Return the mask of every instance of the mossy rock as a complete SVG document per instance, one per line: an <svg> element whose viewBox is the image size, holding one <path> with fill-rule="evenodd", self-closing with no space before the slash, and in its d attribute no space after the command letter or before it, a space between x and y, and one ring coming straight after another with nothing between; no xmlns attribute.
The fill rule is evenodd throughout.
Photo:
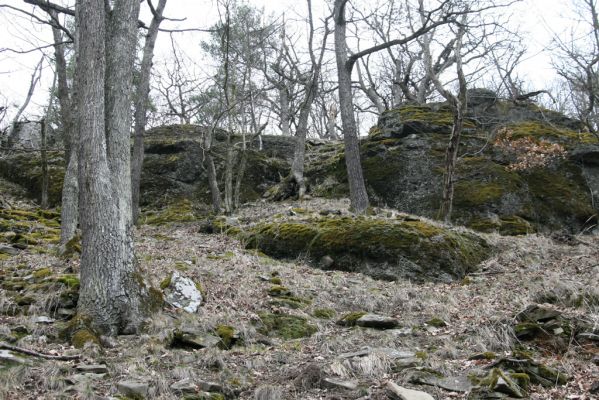
<svg viewBox="0 0 599 400"><path fill-rule="evenodd" d="M227 350L231 348L238 340L238 336L235 330L235 328L229 325L217 325L214 331L215 331L216 335L221 339L220 347Z"/></svg>
<svg viewBox="0 0 599 400"><path fill-rule="evenodd" d="M356 326L357 322L356 321L368 313L364 311L356 311L358 312L353 312L346 314L340 318L337 322L338 325L345 326L349 327Z"/></svg>
<svg viewBox="0 0 599 400"><path fill-rule="evenodd" d="M315 309L312 313L313 316L320 319L331 319L335 317L336 313L336 311L332 309L328 308L317 308L319 309Z"/></svg>
<svg viewBox="0 0 599 400"><path fill-rule="evenodd" d="M88 343L92 343L100 346L99 336L91 326L91 318L78 314L71 319L60 333L60 337L71 342L74 347L79 348L83 348Z"/></svg>
<svg viewBox="0 0 599 400"><path fill-rule="evenodd" d="M419 220L390 220L373 217L324 217L300 221L263 223L254 226L245 237L248 248L256 248L273 257L292 258L307 256L316 264L324 255L332 257L335 261L335 268L351 271L362 272L381 279L397 279L401 278L442 280L461 279L467 273L475 270L478 264L490 255L491 249L484 239L476 235L449 229Z"/></svg>
<svg viewBox="0 0 599 400"><path fill-rule="evenodd" d="M259 332L265 335L274 335L287 340L292 339L297 339L310 336L317 331L317 327L309 322L307 319L299 316L281 313L278 314L263 312L258 313L261 321L261 325L258 329Z"/></svg>

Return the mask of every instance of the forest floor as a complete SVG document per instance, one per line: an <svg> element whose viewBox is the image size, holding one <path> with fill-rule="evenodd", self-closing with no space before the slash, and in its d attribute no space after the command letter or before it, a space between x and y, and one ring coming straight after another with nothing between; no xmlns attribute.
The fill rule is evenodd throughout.
<svg viewBox="0 0 599 400"><path fill-rule="evenodd" d="M515 333L516 315L531 305L545 303L562 320L599 330L599 236L575 236L558 239L535 235L516 237L484 236L497 250L478 270L457 283L392 282L375 280L361 274L312 268L304 259L279 261L247 248L238 239L222 234L200 234L200 222L183 222L158 226L144 225L136 231L136 254L147 279L156 287L175 271L202 284L205 301L194 315L166 305L153 317L144 335L118 337L102 346L89 344L79 350L60 339L59 332L65 325L54 312L66 285L45 286L41 292L28 287L6 286L7 282L23 281L31 284L73 274L78 272L78 256L66 260L56 256L53 244L41 242L1 261L0 290L0 341L47 354L81 355L80 361L55 361L0 351L0 399L119 398L119 381L140 382L151 399L217 398L264 399L387 399L387 381L428 393L436 399L465 399L469 393L416 383L414 371L453 377L479 376L504 357L514 357L514 349L525 351L534 361L568 375L566 384L530 385L528 399L592 399L599 376L597 337L586 340L564 334L518 337ZM240 210L239 220L263 220L299 206L311 213L327 207L347 213L348 202L316 200L300 203L255 203ZM234 328L236 342L230 349L171 347L174 328L185 328L199 337L217 334L220 325ZM297 323L317 328L311 336L294 339L281 338L259 328L266 314L297 316ZM335 322L350 312L369 312L398 319L400 326L389 330L341 326ZM272 287L283 284L303 305L294 309L272 295ZM80 366L102 365L95 373L86 374ZM8 366L7 358L14 356L19 360Z"/></svg>

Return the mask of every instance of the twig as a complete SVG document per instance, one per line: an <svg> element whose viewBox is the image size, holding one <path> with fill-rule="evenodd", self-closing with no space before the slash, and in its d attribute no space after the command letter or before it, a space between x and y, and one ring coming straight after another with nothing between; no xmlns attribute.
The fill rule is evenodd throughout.
<svg viewBox="0 0 599 400"><path fill-rule="evenodd" d="M21 353L36 357L42 358L50 360L68 361L77 360L80 358L80 355L67 356L63 355L50 355L41 353L31 350L10 345L4 342L0 342L0 349L3 349Z"/></svg>

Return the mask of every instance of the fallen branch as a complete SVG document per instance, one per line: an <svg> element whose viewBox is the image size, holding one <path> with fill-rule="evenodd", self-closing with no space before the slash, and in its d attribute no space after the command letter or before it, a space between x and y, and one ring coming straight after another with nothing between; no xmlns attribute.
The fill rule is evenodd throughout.
<svg viewBox="0 0 599 400"><path fill-rule="evenodd" d="M52 355L40 353L35 351L23 348L10 345L4 342L0 342L0 349L3 349L20 353L32 356L50 360L68 361L77 360L80 358L80 355L67 356L63 355Z"/></svg>

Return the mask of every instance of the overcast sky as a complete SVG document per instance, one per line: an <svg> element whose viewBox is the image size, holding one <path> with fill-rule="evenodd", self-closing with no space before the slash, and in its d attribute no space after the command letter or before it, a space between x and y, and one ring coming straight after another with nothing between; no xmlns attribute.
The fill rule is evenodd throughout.
<svg viewBox="0 0 599 400"><path fill-rule="evenodd" d="M561 35L570 30L574 23L572 5L568 6L571 0L524 0L513 7L513 23L520 26L527 34L528 58L521 69L536 88L542 88L545 82L554 78L550 63L549 55L543 51L550 43L553 32ZM0 55L0 106L7 98L10 104L18 105L24 100L28 86L31 73L41 56L40 52L19 55L9 51L2 51ZM33 26L29 17L25 17L4 8L0 8L0 49L9 48L20 50L25 50L35 47L41 43L50 43L51 32L48 26ZM165 15L174 18L187 18L182 22L165 22L162 26L172 28L195 27L208 27L218 19L216 2L212 0L168 0ZM305 3L300 0L249 0L250 4L264 9L264 14L278 16L284 12L288 21L305 15ZM43 106L47 100L47 88L51 86L52 72L46 63L42 81L42 87L38 88L31 109ZM203 38L196 32L178 34L177 40L191 57ZM170 51L168 35L159 35L155 60L164 59ZM34 9L20 0L0 0L0 4L12 5L29 10ZM313 0L316 15L324 15L327 8L324 0ZM142 20L149 21L149 11L142 5ZM56 2L63 3L70 1L64 0Z"/></svg>

